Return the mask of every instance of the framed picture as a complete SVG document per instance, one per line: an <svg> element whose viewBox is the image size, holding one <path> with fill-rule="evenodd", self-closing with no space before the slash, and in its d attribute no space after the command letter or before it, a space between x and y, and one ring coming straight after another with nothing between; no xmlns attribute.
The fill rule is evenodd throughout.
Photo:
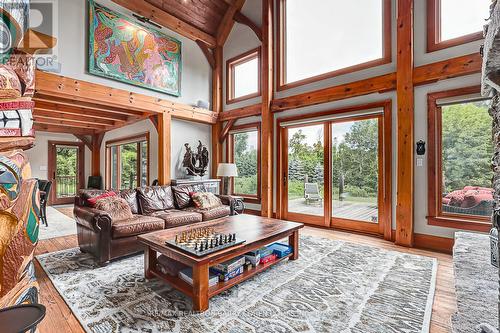
<svg viewBox="0 0 500 333"><path fill-rule="evenodd" d="M182 67L181 42L154 29L132 22L124 16L94 2L93 0L89 0L89 73L175 96L180 96L181 90L181 71Z"/></svg>

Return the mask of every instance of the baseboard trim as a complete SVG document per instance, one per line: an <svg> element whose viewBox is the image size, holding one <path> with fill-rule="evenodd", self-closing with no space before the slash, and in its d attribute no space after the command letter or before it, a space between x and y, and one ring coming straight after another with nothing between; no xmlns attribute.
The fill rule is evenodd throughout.
<svg viewBox="0 0 500 333"><path fill-rule="evenodd" d="M414 247L422 249L426 249L444 253L451 254L453 253L454 239L424 234L420 234L414 233Z"/></svg>

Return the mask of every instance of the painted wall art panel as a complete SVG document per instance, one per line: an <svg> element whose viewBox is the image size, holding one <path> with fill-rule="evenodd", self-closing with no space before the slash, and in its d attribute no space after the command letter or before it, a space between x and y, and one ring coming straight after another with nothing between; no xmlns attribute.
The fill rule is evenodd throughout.
<svg viewBox="0 0 500 333"><path fill-rule="evenodd" d="M89 73L112 79L175 96L181 96L181 71L182 67L181 42L155 29L132 22L124 16L90 0L89 5L89 31Z"/></svg>

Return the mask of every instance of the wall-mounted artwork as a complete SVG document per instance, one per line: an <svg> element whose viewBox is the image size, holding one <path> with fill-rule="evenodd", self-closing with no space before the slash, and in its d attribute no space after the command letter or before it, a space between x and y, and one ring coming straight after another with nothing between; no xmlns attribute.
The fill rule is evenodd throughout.
<svg viewBox="0 0 500 333"><path fill-rule="evenodd" d="M181 90L181 42L154 29L132 22L124 16L89 0L90 11L89 16L90 21L89 32L89 73L176 96L180 96Z"/></svg>

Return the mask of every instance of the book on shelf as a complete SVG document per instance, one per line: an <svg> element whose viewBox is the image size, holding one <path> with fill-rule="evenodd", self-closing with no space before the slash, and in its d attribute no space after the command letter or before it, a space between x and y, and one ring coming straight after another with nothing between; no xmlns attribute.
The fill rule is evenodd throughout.
<svg viewBox="0 0 500 333"><path fill-rule="evenodd" d="M278 258L282 258L292 253L292 246L291 246L287 244L278 243L274 243L268 246L268 248L272 250L274 254L276 254Z"/></svg>
<svg viewBox="0 0 500 333"><path fill-rule="evenodd" d="M235 258L234 258L222 263L216 264L215 265L210 268L212 268L220 272L225 273L231 272L245 264L245 258L244 256L240 256Z"/></svg>
<svg viewBox="0 0 500 333"><path fill-rule="evenodd" d="M179 271L179 278L180 278L186 282L191 285L193 285L192 269L193 268L189 267ZM211 272L209 272L209 287L215 286L218 283L219 279L218 275Z"/></svg>
<svg viewBox="0 0 500 333"><path fill-rule="evenodd" d="M217 274L219 278L219 281L224 282L226 282L235 277L243 273L244 271L244 266L241 266L230 272L226 273L227 272L222 272L212 269L213 273Z"/></svg>
<svg viewBox="0 0 500 333"><path fill-rule="evenodd" d="M265 257L273 253L273 250L271 249L267 246L266 246L257 250L260 255L261 258Z"/></svg>
<svg viewBox="0 0 500 333"><path fill-rule="evenodd" d="M277 255L273 253L267 256L261 258L260 261L261 264L265 264L270 263L276 261L278 257Z"/></svg>
<svg viewBox="0 0 500 333"><path fill-rule="evenodd" d="M247 253L245 254L245 258L248 262L249 260L253 266L257 266L260 262L260 253L256 252L257 253Z"/></svg>

